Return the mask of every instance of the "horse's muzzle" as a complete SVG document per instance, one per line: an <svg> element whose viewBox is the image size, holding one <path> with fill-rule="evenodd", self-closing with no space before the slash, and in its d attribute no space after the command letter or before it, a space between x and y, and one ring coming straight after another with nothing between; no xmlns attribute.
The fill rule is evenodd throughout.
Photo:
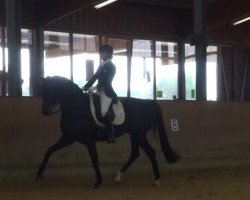
<svg viewBox="0 0 250 200"><path fill-rule="evenodd" d="M58 107L59 104L55 104L57 105L53 105L50 107L46 107L42 108L42 114L46 116L47 116L59 113L61 110L60 106Z"/></svg>
<svg viewBox="0 0 250 200"><path fill-rule="evenodd" d="M46 116L52 115L51 114L51 110L49 109L42 109L42 114Z"/></svg>

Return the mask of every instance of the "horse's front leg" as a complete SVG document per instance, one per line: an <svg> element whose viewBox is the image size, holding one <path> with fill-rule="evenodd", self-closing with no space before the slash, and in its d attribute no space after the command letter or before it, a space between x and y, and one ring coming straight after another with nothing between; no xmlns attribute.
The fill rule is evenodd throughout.
<svg viewBox="0 0 250 200"><path fill-rule="evenodd" d="M45 154L42 162L40 165L39 169L36 175L36 179L39 180L43 179L43 172L45 171L47 164L48 161L51 155L56 151L63 148L68 145L72 144L75 141L66 137L62 136L58 141L59 142L57 142L48 149Z"/></svg>
<svg viewBox="0 0 250 200"><path fill-rule="evenodd" d="M96 146L94 142L88 142L90 143L86 144L88 150L92 163L94 169L96 174L96 180L93 186L92 187L97 189L102 182L102 176L99 168L99 164L97 152Z"/></svg>

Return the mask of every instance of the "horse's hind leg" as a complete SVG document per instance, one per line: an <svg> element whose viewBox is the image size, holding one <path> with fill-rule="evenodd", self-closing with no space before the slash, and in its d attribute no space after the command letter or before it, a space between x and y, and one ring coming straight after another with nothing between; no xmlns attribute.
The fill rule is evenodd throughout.
<svg viewBox="0 0 250 200"><path fill-rule="evenodd" d="M153 168L155 181L155 185L159 186L160 173L159 170L158 165L155 154L155 151L151 145L147 140L145 137L141 142L140 144L141 148L145 151L146 154L149 158L151 162Z"/></svg>
<svg viewBox="0 0 250 200"><path fill-rule="evenodd" d="M129 167L139 156L139 144L137 140L133 137L131 137L131 151L130 156L127 162L120 170L117 174L115 180L117 181L121 181L121 176L126 172Z"/></svg>
<svg viewBox="0 0 250 200"><path fill-rule="evenodd" d="M36 175L36 179L39 180L41 180L43 177L43 173L46 168L47 163L49 159L52 154L53 153L58 150L63 148L68 145L72 144L74 141L67 138L63 136L58 140L58 141L47 150L44 156L42 163L41 163L38 171Z"/></svg>

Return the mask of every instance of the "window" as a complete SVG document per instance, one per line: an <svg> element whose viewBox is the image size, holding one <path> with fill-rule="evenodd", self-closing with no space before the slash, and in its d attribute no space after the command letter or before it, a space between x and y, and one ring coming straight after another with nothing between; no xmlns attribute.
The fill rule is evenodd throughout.
<svg viewBox="0 0 250 200"><path fill-rule="evenodd" d="M4 28L2 27L0 27L0 95L3 95L4 91L3 92L4 88L3 90L4 74L4 58L3 60L4 54L4 49L3 34Z"/></svg>
<svg viewBox="0 0 250 200"><path fill-rule="evenodd" d="M21 50L21 77L23 81L22 86L22 95L25 96L30 96L30 48L32 44L32 31L27 29L22 29L21 32L22 49Z"/></svg>
<svg viewBox="0 0 250 200"><path fill-rule="evenodd" d="M22 48L21 51L21 75L23 83L22 84L22 96L30 96L30 52L28 48Z"/></svg>
<svg viewBox="0 0 250 200"><path fill-rule="evenodd" d="M166 42L156 41L156 98L159 99L168 99L168 100L177 98L178 94L178 88L177 90L178 82L178 66L177 62L178 58L177 53L177 45L176 43Z"/></svg>
<svg viewBox="0 0 250 200"><path fill-rule="evenodd" d="M3 68L3 48L1 44L0 45L0 70L2 74Z"/></svg>
<svg viewBox="0 0 250 200"><path fill-rule="evenodd" d="M32 44L32 30L28 29L21 29L21 77L23 82L22 85L22 95L25 96L29 96L30 94L30 50L29 50ZM2 46L6 46L7 42L7 34L6 29L2 27L1 31L0 32L1 41L0 56L0 63L1 61L0 67L1 95L5 95L8 94L8 85L7 81L8 65L8 49ZM2 40L5 40L5 43L2 43ZM5 31L4 35L3 31ZM5 57L5 59L2 58ZM4 78L5 75L5 80Z"/></svg>
<svg viewBox="0 0 250 200"><path fill-rule="evenodd" d="M114 52L112 61L116 66L116 75L113 81L113 87L119 97L126 97L130 89L130 97L145 99L161 99L170 100L178 98L178 58L177 43L164 41L155 41L138 39L130 40L108 37L103 35L103 40L113 46ZM44 76L52 76L56 75L65 77L73 80L81 88L93 75L97 69L100 63L99 50L101 35L75 34L63 32L48 31L44 31ZM24 97L30 95L30 65L32 41L32 30L26 29L22 29L21 34L22 45L21 52L21 76L23 80L22 88ZM185 73L186 95L187 100L196 100L196 74L195 47L185 44ZM217 47L210 45L207 49L207 62L206 66L207 78L207 100L217 100ZM8 53L5 47L6 41L6 29L2 27L0 31L0 87L1 89L0 94L6 93L5 87L2 78L3 71L8 72ZM128 76L129 68L130 70L130 78ZM132 41L132 53L130 47ZM130 85L127 81L130 80Z"/></svg>
<svg viewBox="0 0 250 200"><path fill-rule="evenodd" d="M185 44L185 76L186 94L186 100L195 100L196 98L195 91L196 93L196 70L195 53L195 46L190 46L189 44Z"/></svg>
<svg viewBox="0 0 250 200"><path fill-rule="evenodd" d="M52 76L56 75L61 76L68 78L71 78L70 62L69 33L57 32L45 31L44 34L44 76Z"/></svg>
<svg viewBox="0 0 250 200"><path fill-rule="evenodd" d="M97 69L100 63L99 52L99 37L94 35L73 34L73 79L76 84L80 87L81 87L92 77L94 73Z"/></svg>
<svg viewBox="0 0 250 200"><path fill-rule="evenodd" d="M8 49L6 47L2 47L2 53L1 51L2 56L1 60L2 64L1 77L1 95L5 96L6 95L8 94L8 81L7 83L8 79L7 80L8 76Z"/></svg>
<svg viewBox="0 0 250 200"><path fill-rule="evenodd" d="M153 69L154 69L153 64L154 66L153 57L153 42L149 40L133 40L132 60L131 69L131 97L133 97L145 99L153 99L153 80L154 76Z"/></svg>
<svg viewBox="0 0 250 200"><path fill-rule="evenodd" d="M206 75L207 95L207 100L213 100L213 101L217 100L217 47L215 46L208 46L207 49L207 54L206 71ZM195 51L195 47L188 44L186 44L185 47L185 67L186 87L186 100L195 100L196 98L196 89L195 91L196 85L196 72Z"/></svg>
<svg viewBox="0 0 250 200"><path fill-rule="evenodd" d="M207 61L206 65L207 81L207 100L209 100L216 101L217 99L217 47L215 46L208 46L207 49Z"/></svg>
<svg viewBox="0 0 250 200"><path fill-rule="evenodd" d="M3 49L4 49L0 43L1 47L0 45L0 71L2 74L3 70L4 61L3 58L4 54L3 53Z"/></svg>
<svg viewBox="0 0 250 200"><path fill-rule="evenodd" d="M6 28L2 27L0 27L0 71L3 71L4 70L5 60L5 59L3 59L4 55L6 59L6 52L7 49L5 48L7 43L7 40L6 33L7 35Z"/></svg>

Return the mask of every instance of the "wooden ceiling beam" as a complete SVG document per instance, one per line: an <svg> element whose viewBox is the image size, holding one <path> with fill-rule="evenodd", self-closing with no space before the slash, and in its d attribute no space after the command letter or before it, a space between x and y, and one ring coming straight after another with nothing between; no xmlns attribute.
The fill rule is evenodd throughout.
<svg viewBox="0 0 250 200"><path fill-rule="evenodd" d="M174 8L172 7L185 8L189 8L193 6L193 0L183 0L185 1L181 0L122 0L123 2L132 3L140 3L146 5L152 5L168 7Z"/></svg>
<svg viewBox="0 0 250 200"><path fill-rule="evenodd" d="M207 10L207 15L208 19L207 22L207 26L208 30L210 30L222 25L223 25L229 22L233 22L232 23L240 18L245 16L250 15L250 9L249 11L250 5L250 1L248 0L241 0L233 1L225 0L222 0L212 3L209 4Z"/></svg>
<svg viewBox="0 0 250 200"><path fill-rule="evenodd" d="M249 9L250 5L250 0L239 0L235 1L223 0L209 0L207 8L207 29L210 30L227 23L232 22L250 13ZM43 5L40 23L45 26L50 24L62 18L82 9L89 7L90 9L93 7L95 0L64 0L62 4L62 0L43 0ZM193 5L190 5L191 1L189 0L184 1L182 0L163 0L165 1L159 0L121 0L121 2L139 3L151 5L159 5L165 7L165 6L181 8L192 8Z"/></svg>
<svg viewBox="0 0 250 200"><path fill-rule="evenodd" d="M50 24L58 20L75 12L87 7L92 8L94 4L94 1L92 0L64 0L62 3L62 0L45 0L43 3L43 13L41 17L41 24L43 24L45 26Z"/></svg>

